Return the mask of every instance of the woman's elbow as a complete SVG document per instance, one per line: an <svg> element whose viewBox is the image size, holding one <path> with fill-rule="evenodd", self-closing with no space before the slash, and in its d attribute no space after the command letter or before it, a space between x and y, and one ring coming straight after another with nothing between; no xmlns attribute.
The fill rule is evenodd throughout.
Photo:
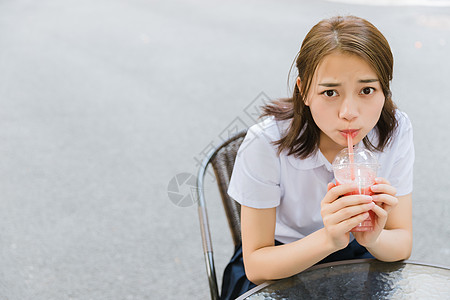
<svg viewBox="0 0 450 300"><path fill-rule="evenodd" d="M412 253L412 243L413 239L412 234L408 234L408 237L404 245L403 250L401 256L399 260L406 260L410 258Z"/></svg>
<svg viewBox="0 0 450 300"><path fill-rule="evenodd" d="M260 271L256 268L249 266L247 265L249 264L244 264L246 276L248 280L256 285L258 285L266 281L263 277Z"/></svg>
<svg viewBox="0 0 450 300"><path fill-rule="evenodd" d="M266 281L271 279L270 278L268 272L267 267L263 266L260 262L256 261L252 261L248 256L246 260L244 257L244 267L247 279L253 283L257 285L261 284Z"/></svg>
<svg viewBox="0 0 450 300"><path fill-rule="evenodd" d="M410 258L412 253L412 244L411 246L407 248L405 252L404 259L406 260Z"/></svg>
<svg viewBox="0 0 450 300"><path fill-rule="evenodd" d="M405 260L410 258L412 253L413 243L413 236L411 231L408 236L408 240L406 249L405 250Z"/></svg>

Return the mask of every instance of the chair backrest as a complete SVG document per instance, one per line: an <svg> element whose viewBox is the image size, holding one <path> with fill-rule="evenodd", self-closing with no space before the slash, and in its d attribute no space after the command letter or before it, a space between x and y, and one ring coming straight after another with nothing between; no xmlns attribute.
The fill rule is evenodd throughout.
<svg viewBox="0 0 450 300"><path fill-rule="evenodd" d="M240 204L230 197L227 192L232 173L237 152L245 136L245 132L241 132L240 134L236 135L220 146L217 149L215 153L211 158L211 163L215 173L218 186L227 218L234 245L236 246L241 243L241 229L240 208Z"/></svg>
<svg viewBox="0 0 450 300"><path fill-rule="evenodd" d="M210 163L213 168L224 208L227 218L233 241L235 246L241 243L240 214L240 205L227 194L228 187L233 169L236 156L239 148L247 132L243 131L227 140L208 154L203 161L198 173L197 182L198 208L204 253L212 300L219 298L217 282L215 272L211 237L206 206L206 200L204 196L204 178L207 172L207 169Z"/></svg>

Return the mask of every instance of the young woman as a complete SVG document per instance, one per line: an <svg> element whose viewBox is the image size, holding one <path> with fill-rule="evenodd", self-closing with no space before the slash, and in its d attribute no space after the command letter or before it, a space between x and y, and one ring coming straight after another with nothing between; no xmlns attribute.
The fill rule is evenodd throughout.
<svg viewBox="0 0 450 300"><path fill-rule="evenodd" d="M242 246L237 249L224 274L221 299L234 298L263 281L289 277L319 263L347 259L374 257L383 261L395 261L409 258L412 247L412 184L414 153L412 127L407 115L397 109L391 98L390 84L393 68L393 57L388 43L383 35L369 21L353 16L339 17L323 20L313 27L304 39L296 61L298 75L292 98L279 100L265 107L266 120L250 128L237 156L228 192L231 197L241 204ZM347 195L357 188L352 184L335 185L331 163L338 152L347 146L346 134L352 134L354 143L375 152L381 167L371 190L375 195ZM374 230L363 232L349 232L358 224L367 218L369 209L375 213Z"/></svg>

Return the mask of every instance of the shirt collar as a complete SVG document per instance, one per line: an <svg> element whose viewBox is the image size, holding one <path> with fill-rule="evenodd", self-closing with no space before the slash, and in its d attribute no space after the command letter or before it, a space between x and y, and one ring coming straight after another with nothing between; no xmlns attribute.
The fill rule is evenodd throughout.
<svg viewBox="0 0 450 300"><path fill-rule="evenodd" d="M300 170L309 170L325 166L327 170L331 172L332 171L332 167L331 163L327 160L320 150L318 150L310 156L304 159L302 159L298 158L293 155L288 155L287 159L292 166Z"/></svg>

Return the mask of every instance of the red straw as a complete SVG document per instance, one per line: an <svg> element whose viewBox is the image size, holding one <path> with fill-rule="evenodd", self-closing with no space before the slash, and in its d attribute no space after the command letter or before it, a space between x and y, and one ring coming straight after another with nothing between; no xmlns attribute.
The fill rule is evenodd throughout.
<svg viewBox="0 0 450 300"><path fill-rule="evenodd" d="M354 169L354 160L353 145L353 141L351 133L347 133L347 140L349 157L349 161L351 165L350 167L351 173L351 179L353 182L355 178Z"/></svg>

